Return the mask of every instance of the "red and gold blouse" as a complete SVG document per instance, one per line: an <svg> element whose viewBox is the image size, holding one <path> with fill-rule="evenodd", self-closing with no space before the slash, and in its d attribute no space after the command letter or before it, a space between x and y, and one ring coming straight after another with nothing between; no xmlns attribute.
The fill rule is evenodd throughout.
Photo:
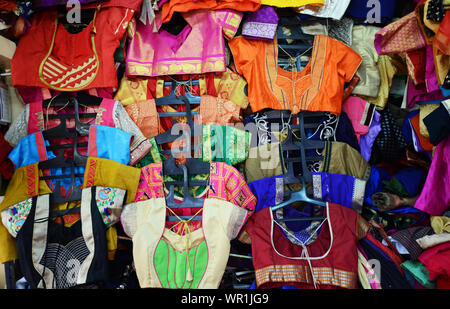
<svg viewBox="0 0 450 309"><path fill-rule="evenodd" d="M131 19L136 11L123 7L112 7L102 8L98 6L92 21L80 33L72 34L67 31L63 24L58 22L58 15L56 10L47 10L39 11L34 15L31 28L20 40L11 63L12 69L12 79L14 87L33 87L48 88L61 91L76 91L94 88L117 88L118 84L114 57L114 53L117 49Z"/></svg>

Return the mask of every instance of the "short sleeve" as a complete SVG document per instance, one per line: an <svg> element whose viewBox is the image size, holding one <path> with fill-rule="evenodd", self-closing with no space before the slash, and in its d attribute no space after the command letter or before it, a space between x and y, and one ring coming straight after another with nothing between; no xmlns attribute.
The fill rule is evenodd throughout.
<svg viewBox="0 0 450 309"><path fill-rule="evenodd" d="M234 37L238 30L243 17L243 13L227 9L219 10L213 11L214 17L217 23L222 27L222 31L224 36L226 40L230 40Z"/></svg>
<svg viewBox="0 0 450 309"><path fill-rule="evenodd" d="M123 206L123 209L120 218L120 220L124 233L131 238L133 238L136 232L137 228L137 223L136 225L137 219L136 220L137 212L137 208L139 203L131 203Z"/></svg>
<svg viewBox="0 0 450 309"><path fill-rule="evenodd" d="M359 67L362 62L362 57L354 50L352 48L341 42L336 40L330 40L332 43L331 49L329 49L332 54L331 59L336 59L337 67L339 74L344 78L345 82L350 82L355 74Z"/></svg>
<svg viewBox="0 0 450 309"><path fill-rule="evenodd" d="M256 40L248 40L241 36L235 38L229 42L229 46L231 50L236 68L239 74L243 75L248 82L250 80L253 73L253 67L256 60L257 54L261 52L263 42Z"/></svg>
<svg viewBox="0 0 450 309"><path fill-rule="evenodd" d="M14 168L15 170L21 167L33 164L39 162L44 161L48 159L46 155L43 151L39 151L43 147L45 148L44 142L42 138L41 132L36 132L36 133L28 135L20 140L17 146L12 149L8 156L9 160L14 164Z"/></svg>

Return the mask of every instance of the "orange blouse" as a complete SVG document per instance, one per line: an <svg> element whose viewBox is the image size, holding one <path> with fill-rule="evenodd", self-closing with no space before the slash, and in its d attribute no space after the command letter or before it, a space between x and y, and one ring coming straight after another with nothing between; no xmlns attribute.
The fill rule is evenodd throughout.
<svg viewBox="0 0 450 309"><path fill-rule="evenodd" d="M305 68L298 72L287 71L278 66L278 48L276 38L272 41L248 40L241 36L233 39L229 43L238 72L244 76L248 83L249 100L252 111L256 112L266 108L282 110L291 110L294 114L303 111L322 111L329 112L339 115L341 111L345 83L351 81L362 60L361 56L347 45L326 35L315 36L311 58Z"/></svg>
<svg viewBox="0 0 450 309"><path fill-rule="evenodd" d="M231 9L242 12L249 11L255 11L259 9L261 5L261 0L204 0L200 1L184 0L171 0L163 4L162 9L162 19L163 23L169 22L171 20L173 13L178 12L182 13L200 9L216 10L225 9Z"/></svg>

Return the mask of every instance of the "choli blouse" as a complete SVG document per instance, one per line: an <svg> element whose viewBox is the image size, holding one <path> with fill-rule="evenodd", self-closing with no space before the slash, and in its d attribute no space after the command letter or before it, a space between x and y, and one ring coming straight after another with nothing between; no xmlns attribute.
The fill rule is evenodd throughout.
<svg viewBox="0 0 450 309"><path fill-rule="evenodd" d="M98 158L88 158L84 171L83 183L81 188L87 188L95 186L123 189L127 191L125 203L132 203L135 199L140 173L139 169L110 160ZM0 204L0 212L14 205L18 205L22 202L37 196L45 195L51 193L51 189L45 180L38 179L44 172L38 168L38 163L24 166L16 170L6 190L4 199ZM0 261L3 263L17 259L17 253L15 241L7 231L5 225L0 225Z"/></svg>
<svg viewBox="0 0 450 309"><path fill-rule="evenodd" d="M242 18L242 13L230 10L219 10L215 11L199 10L181 14L187 23L183 30L176 36L161 28L158 32L153 32L153 25L136 22L135 27L131 34L131 39L128 49L126 63L126 73L127 77L136 76L151 76L185 74L197 74L211 72L224 72L227 66L224 37L229 40L235 35Z"/></svg>
<svg viewBox="0 0 450 309"><path fill-rule="evenodd" d="M241 36L232 39L229 43L237 70L244 76L248 83L249 101L252 111L256 112L268 108L282 110L290 110L294 113L305 111L318 111L329 112L339 115L341 111L345 83L351 81L362 61L362 57L350 47L343 43L326 35L316 35L314 41L312 55L308 64L300 72L289 72L278 66L278 48L277 39L270 41L248 40Z"/></svg>
<svg viewBox="0 0 450 309"><path fill-rule="evenodd" d="M295 238L296 232L280 224L275 223L275 215L272 211L270 206L258 211L250 217L243 229L241 241L249 236L251 240L257 288L273 288L282 286L293 285L299 288L309 289L314 288L336 288L355 289L358 285L358 263L357 246L358 240L364 238L369 228L367 222L354 210L335 204L327 203L323 210L323 214L326 218L315 237L314 241L308 243L298 240L302 245L293 242L283 234L285 233Z"/></svg>
<svg viewBox="0 0 450 309"><path fill-rule="evenodd" d="M130 164L134 164L138 160L147 153L151 146L148 141L120 103L120 102L104 98L99 106L87 107L86 108L80 107L80 113L92 113L97 115L87 121L81 118L81 122L93 125L99 125L118 128L132 135L132 141L129 148L131 157ZM60 108L44 108L41 101L25 105L22 111L9 128L5 135L5 140L14 147L18 145L19 141L28 135L40 131L53 128L60 124L60 119L47 119L47 115L52 115L65 112L65 110L61 111ZM75 124L74 119L66 119L66 125L68 129L74 128ZM88 140L84 137L79 137L78 142L84 142ZM71 143L74 139L65 139ZM56 142L52 140L52 145Z"/></svg>
<svg viewBox="0 0 450 309"><path fill-rule="evenodd" d="M197 289L218 289L228 261L232 239L236 238L247 217L247 211L240 207L226 201L215 199L205 199L202 212L202 227L185 235L180 235L165 227L167 210L164 197L139 202L137 206L136 224L136 230L133 236L133 257L140 286L144 288Z"/></svg>
<svg viewBox="0 0 450 309"><path fill-rule="evenodd" d="M217 199L229 202L242 208L251 213L255 210L256 199L241 174L233 167L225 163L215 162L211 162L210 167L210 174L206 175L208 184L206 187L198 188L195 192L191 193L195 198L212 199ZM154 163L142 168L140 180L137 190L135 203L126 206L122 215L122 223L125 231L129 236L135 233L136 226L134 223L138 204L149 199L164 198L169 193L163 182L171 181L170 176L163 176L163 167L162 163ZM182 209L174 209L173 212L178 215L183 216L193 215L199 210L195 208L192 209L184 208ZM193 221L188 224L197 230L200 226L201 222ZM169 228L173 226L173 222L166 222L166 227ZM184 198L175 195L175 200L179 201ZM176 229L175 232L183 233L183 231Z"/></svg>

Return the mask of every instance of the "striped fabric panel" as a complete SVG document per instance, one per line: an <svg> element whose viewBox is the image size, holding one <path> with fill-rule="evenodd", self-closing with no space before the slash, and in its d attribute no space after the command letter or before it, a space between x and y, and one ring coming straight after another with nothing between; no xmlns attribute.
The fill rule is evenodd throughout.
<svg viewBox="0 0 450 309"><path fill-rule="evenodd" d="M312 276L308 266L298 265L272 265L255 271L257 285L260 286L268 282L280 283L285 282L287 283L296 282L314 285ZM313 267L314 275L317 284L322 285L331 285L349 289L353 289L356 288L358 278L356 273L325 267Z"/></svg>

